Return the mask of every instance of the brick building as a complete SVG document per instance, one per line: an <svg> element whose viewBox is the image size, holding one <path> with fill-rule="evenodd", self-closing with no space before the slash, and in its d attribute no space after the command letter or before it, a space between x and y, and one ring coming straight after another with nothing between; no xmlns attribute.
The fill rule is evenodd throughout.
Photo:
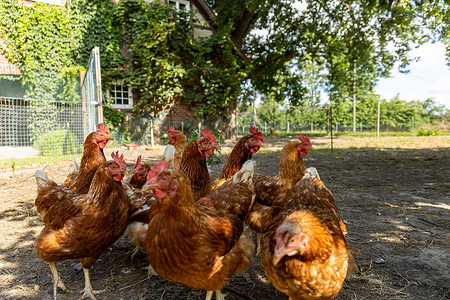
<svg viewBox="0 0 450 300"><path fill-rule="evenodd" d="M213 34L217 30L214 13L210 9L203 0L156 0L181 10L186 10L195 13L199 23L194 24L194 38L205 37ZM182 99L175 99L168 109L159 113L155 118L154 126L157 131L164 132L169 126L174 125L176 129L181 129L182 125L185 129L193 128L197 128L199 120L196 120L190 106L182 102ZM112 100L111 108L128 113L127 122L133 118L132 110L138 101L133 94L133 87L120 81L108 83L108 89L106 92L106 97ZM11 97L23 97L24 91L19 80L0 80L0 96ZM18 78L21 74L20 70L5 57L0 54L0 75L5 75L14 76ZM234 134L235 122L236 117L234 111L231 116L227 116L231 122L226 126L221 127L224 137L229 137ZM67 0L23 0L23 5L32 5L36 2L43 2L53 5L64 6ZM241 55L245 59L239 47L235 44L236 49ZM116 4L119 0L113 0ZM122 54L127 56L127 53Z"/></svg>

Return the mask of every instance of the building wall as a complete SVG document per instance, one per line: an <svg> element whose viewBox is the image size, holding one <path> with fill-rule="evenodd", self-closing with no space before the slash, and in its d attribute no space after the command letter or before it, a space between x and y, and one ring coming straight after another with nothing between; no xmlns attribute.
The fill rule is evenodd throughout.
<svg viewBox="0 0 450 300"><path fill-rule="evenodd" d="M0 75L20 75L21 73L21 72L18 67L13 64L4 56L0 54Z"/></svg>

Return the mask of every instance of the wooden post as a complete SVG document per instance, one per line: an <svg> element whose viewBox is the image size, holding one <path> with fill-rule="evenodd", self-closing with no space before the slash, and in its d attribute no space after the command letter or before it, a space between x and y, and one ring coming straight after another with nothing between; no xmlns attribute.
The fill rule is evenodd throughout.
<svg viewBox="0 0 450 300"><path fill-rule="evenodd" d="M331 135L330 133L331 139L331 153L333 156L333 121L332 112L332 108L330 105L329 110L330 126L330 131Z"/></svg>
<svg viewBox="0 0 450 300"><path fill-rule="evenodd" d="M355 134L356 130L356 69L354 66L353 73L353 131Z"/></svg>
<svg viewBox="0 0 450 300"><path fill-rule="evenodd" d="M377 140L379 140L380 134L380 101L378 101L377 110L377 127L376 125L377 129Z"/></svg>

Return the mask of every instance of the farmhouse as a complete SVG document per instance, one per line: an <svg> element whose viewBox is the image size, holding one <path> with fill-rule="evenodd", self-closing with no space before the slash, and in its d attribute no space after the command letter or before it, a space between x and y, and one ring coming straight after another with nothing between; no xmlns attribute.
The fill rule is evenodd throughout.
<svg viewBox="0 0 450 300"><path fill-rule="evenodd" d="M111 81L102 78L103 88L102 98L103 102L108 101L113 109L126 114L125 122L131 126L132 120L136 114L134 109L139 101L139 93L136 92L136 87L126 83L126 78L121 79L117 78ZM168 107L156 114L149 115L154 121L154 125L156 132L162 132L166 130L169 125L173 125L177 128L193 129L198 127L198 121L193 115L194 112L191 106L184 102L182 96L172 100ZM214 15L204 1L200 0L157 0L164 4L169 5L178 10L184 10L191 13L196 21L192 24L194 38L201 38L210 36L218 29L214 19ZM7 98L23 98L26 92L20 81L21 71L7 56L0 54L0 97ZM228 137L233 134L235 126L235 109L231 109L230 116L226 116L225 120L230 120L227 126L221 128L224 132L224 136ZM37 2L41 2L62 7L66 7L66 0L22 0L23 5L33 5ZM124 57L128 55L125 43L121 52ZM236 48L238 52L242 52L237 46ZM2 124L2 128L10 125ZM112 1L118 4L118 0ZM0 35L0 42L3 43ZM144 118L145 121L150 118ZM142 130L139 127L137 131ZM16 105L14 101L12 105Z"/></svg>

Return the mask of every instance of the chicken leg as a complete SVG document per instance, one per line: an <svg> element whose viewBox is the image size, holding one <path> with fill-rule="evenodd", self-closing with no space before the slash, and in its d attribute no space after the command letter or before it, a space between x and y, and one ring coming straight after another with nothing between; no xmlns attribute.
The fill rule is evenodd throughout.
<svg viewBox="0 0 450 300"><path fill-rule="evenodd" d="M260 255L261 249L261 240L262 234L260 233L256 233L257 239L257 247L256 254L257 256Z"/></svg>
<svg viewBox="0 0 450 300"><path fill-rule="evenodd" d="M104 292L104 290L95 291L93 290L90 282L89 269L83 268L85 279L85 288L84 288L82 297L79 300L89 298L93 300L96 300L96 298L94 295L94 294L98 294Z"/></svg>
<svg viewBox="0 0 450 300"><path fill-rule="evenodd" d="M64 284L57 270L55 262L48 262L49 265L52 273L53 275L53 291L54 299L56 300L57 293L57 289L58 287L62 289L64 291L68 293L72 292L64 285Z"/></svg>
<svg viewBox="0 0 450 300"><path fill-rule="evenodd" d="M215 291L216 295L216 300L225 300L225 298L222 292L220 291L222 290L217 290ZM207 291L206 298L205 300L211 300L212 298L212 294L213 296L214 291Z"/></svg>

